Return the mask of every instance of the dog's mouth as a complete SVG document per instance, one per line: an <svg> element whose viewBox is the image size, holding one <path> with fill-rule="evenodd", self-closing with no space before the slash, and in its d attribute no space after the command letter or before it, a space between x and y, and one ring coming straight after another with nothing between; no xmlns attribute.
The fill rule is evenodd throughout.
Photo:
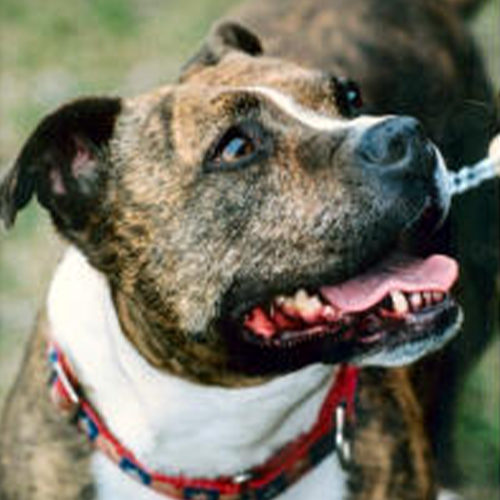
<svg viewBox="0 0 500 500"><path fill-rule="evenodd" d="M440 346L451 336L450 332L459 320L459 309L449 292L458 278L458 265L454 260L443 255L434 255L424 259L413 257L398 252L391 255L367 271L342 283L331 286L325 285L313 290L300 289L293 294L277 296L248 310L240 319L239 329L245 341L271 352L305 352L306 358L319 357L316 361L338 362L340 357L370 362L370 357L385 351L391 354L381 361L377 358L376 364L401 364L411 361ZM413 349L399 347L412 344Z"/></svg>

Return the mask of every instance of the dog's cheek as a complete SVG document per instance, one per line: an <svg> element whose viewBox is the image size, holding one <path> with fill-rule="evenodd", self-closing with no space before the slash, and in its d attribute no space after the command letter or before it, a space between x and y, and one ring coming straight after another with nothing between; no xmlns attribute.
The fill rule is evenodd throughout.
<svg viewBox="0 0 500 500"><path fill-rule="evenodd" d="M216 336L199 338L179 328L175 314L171 314L159 308L157 303L147 304L137 302L138 296L132 298L123 294L120 290L115 290L113 294L121 326L125 335L147 361L156 368L197 382L224 385L230 384L232 376L226 372L228 364L226 357L224 346L219 343Z"/></svg>

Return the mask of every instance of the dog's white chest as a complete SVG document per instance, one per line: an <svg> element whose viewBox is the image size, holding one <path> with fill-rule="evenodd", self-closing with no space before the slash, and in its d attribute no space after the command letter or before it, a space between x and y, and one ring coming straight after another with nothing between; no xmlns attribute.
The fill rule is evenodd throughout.
<svg viewBox="0 0 500 500"><path fill-rule="evenodd" d="M333 379L332 368L314 365L257 387L242 389L227 389L197 385L154 369L139 355L121 332L106 282L75 249L70 249L59 267L49 292L48 313L52 334L67 356L91 401L115 436L149 468L165 474L205 477L230 476L264 463L277 450L311 428L314 424ZM96 452L91 463L99 500L158 500L164 498L131 480L104 456ZM335 456L331 456L278 498L282 500L324 499L326 491L331 500L343 499L345 488L344 475Z"/></svg>

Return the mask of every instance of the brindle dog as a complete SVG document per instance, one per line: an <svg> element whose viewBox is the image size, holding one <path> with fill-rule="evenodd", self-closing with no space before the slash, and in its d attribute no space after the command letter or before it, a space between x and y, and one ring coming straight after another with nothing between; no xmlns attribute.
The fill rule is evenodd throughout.
<svg viewBox="0 0 500 500"><path fill-rule="evenodd" d="M178 82L132 99L90 98L69 103L42 121L4 181L0 193L1 215L9 226L34 195L50 213L56 228L107 279L123 334L153 368L196 383L234 388L258 385L313 363L405 363L441 346L458 324L459 308L450 296L426 312L424 320L415 314L373 337L360 330L356 334L312 335L306 330L267 339L261 324L248 328L248 313L301 288L313 291L357 276L396 249L426 255L448 244L455 248L471 234L450 232L448 224L422 245L422 231L435 231L445 212L437 155L418 122L408 118L358 118L357 114L410 113L418 117L452 164L481 156L490 134L490 118L469 116L464 101L493 102L474 47L452 7L439 1L284 1L252 3L240 16L269 39L269 55L264 55L258 37L236 23L221 24L185 68ZM0 490L3 499L98 499L89 465L91 450L71 425L61 419L47 401L44 342L52 327L43 314L4 417L1 439ZM434 499L436 486L420 407L406 371L365 369L361 375L353 458L347 481L349 499ZM473 271L484 278L479 296L473 285L463 288L467 327L487 328L489 319L483 298L492 291L491 258L487 263L466 251L464 277ZM474 227L479 255L488 250L495 235ZM361 110L357 88L343 76L359 80L366 104ZM473 208L476 194L462 203ZM292 59L314 68L306 70Z"/></svg>

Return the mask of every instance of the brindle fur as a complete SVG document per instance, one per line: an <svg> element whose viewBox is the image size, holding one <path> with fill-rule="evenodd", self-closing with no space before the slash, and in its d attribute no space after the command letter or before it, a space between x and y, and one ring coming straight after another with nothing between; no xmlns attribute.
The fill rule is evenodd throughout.
<svg viewBox="0 0 500 500"><path fill-rule="evenodd" d="M72 103L45 120L28 143L0 191L2 217L9 223L35 193L51 214L58 231L86 254L91 263L108 277L124 332L152 365L198 382L236 387L262 383L268 376L234 370L227 341L220 333L217 319L231 296L241 299L310 284L338 281L380 257L390 248L412 214L421 194L414 192L412 200L379 192L339 156L329 163L333 137L305 130L274 107L237 88L263 84L284 91L304 105L339 117L330 74L260 55L259 41L246 31L226 26L218 30L186 67L179 83L128 100L102 99ZM420 116L449 159L455 154L462 160L480 155L488 134L488 121L484 116L453 127L460 103L472 99L490 102L489 90L470 40L452 10L440 2L393 0L377 4L377 23L370 23L373 0L325 2L290 1L254 2L242 16L267 37L270 54L288 55L304 63L361 80L370 112L408 112ZM86 475L89 450L67 423L61 422L47 401L42 347L46 326L40 326L3 419L0 491L6 500L93 499L91 481ZM419 409L406 373L369 371L361 377L360 414L355 436L355 463L350 480L351 500L433 499L435 486ZM203 170L205 152L226 127L241 117L257 116L272 136L269 157L251 168L237 172L214 173ZM474 87L462 72L465 66L474 68ZM406 84L418 75L418 94ZM464 140L464 149L458 154L454 148ZM481 236L485 250L492 240ZM383 21L383 35L376 26ZM75 161L83 153L83 165Z"/></svg>
<svg viewBox="0 0 500 500"><path fill-rule="evenodd" d="M45 317L41 315L36 333L30 341L20 373L15 385L16 389L7 402L2 422L2 431L0 435L0 499L5 500L42 500L55 499L90 500L94 499L94 489L89 468L89 462L91 447L86 439L79 432L75 432L75 426L56 412L48 396L48 386L49 372L46 361L46 350L47 326Z"/></svg>
<svg viewBox="0 0 500 500"><path fill-rule="evenodd" d="M436 488L433 478L431 454L424 431L420 404L416 399L408 378L408 371L403 369L393 370L367 369L362 372L360 380L360 393L357 409L357 416L353 447L353 465L349 480L350 500L379 500L396 499L415 500L435 498Z"/></svg>

